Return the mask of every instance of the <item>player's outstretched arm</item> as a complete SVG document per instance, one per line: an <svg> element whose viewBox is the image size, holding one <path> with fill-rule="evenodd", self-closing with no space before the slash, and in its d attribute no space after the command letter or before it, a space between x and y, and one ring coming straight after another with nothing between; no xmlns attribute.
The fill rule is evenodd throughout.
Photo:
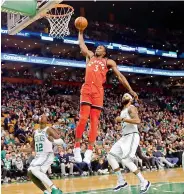
<svg viewBox="0 0 184 194"><path fill-rule="evenodd" d="M88 49L84 41L83 35L83 31L79 31L78 37L79 43L79 44L82 54L86 57L90 58L95 55L94 54L92 51L88 50Z"/></svg>
<svg viewBox="0 0 184 194"><path fill-rule="evenodd" d="M113 71L122 85L128 90L130 94L134 96L135 99L138 99L138 95L133 91L130 85L124 75L120 73L120 72L117 67L116 62L110 59L109 59L107 63L107 64Z"/></svg>

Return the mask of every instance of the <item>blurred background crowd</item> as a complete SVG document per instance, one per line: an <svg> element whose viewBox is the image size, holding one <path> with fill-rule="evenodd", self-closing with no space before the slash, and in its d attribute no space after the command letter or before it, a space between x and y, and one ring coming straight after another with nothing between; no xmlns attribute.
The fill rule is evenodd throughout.
<svg viewBox="0 0 184 194"><path fill-rule="evenodd" d="M104 110L101 116L96 143L93 152L93 159L91 165L84 163L75 163L73 157L73 151L75 128L79 118L79 95L80 87L76 86L53 86L30 84L15 84L4 82L2 85L2 105L1 109L2 113L1 124L1 152L2 182L23 181L27 181L26 171L29 165L34 158L36 152L28 153L20 153L21 148L29 148L32 140L32 134L34 130L39 128L39 116L44 113L48 115L48 127L60 121L60 127L65 144L62 147L54 146L55 158L54 162L48 173L50 177L55 178L67 176L81 176L97 174L106 174L111 173L106 157L111 147L121 136L121 130L119 130L119 125L115 124L114 119L120 112L122 108L121 103L121 99L124 91L118 88L110 89L106 88L105 93ZM151 170L157 170L165 168L171 168L182 165L182 155L184 148L184 96L180 92L170 95L163 92L152 92L141 89L138 91L140 99L139 103L135 102L135 106L137 106L142 121L139 127L141 142L140 144L143 154L148 157L151 165ZM82 156L83 158L88 140L88 132L90 125L88 122L82 141ZM150 170L140 158L136 157L134 161L141 170ZM126 171L128 170L122 167Z"/></svg>

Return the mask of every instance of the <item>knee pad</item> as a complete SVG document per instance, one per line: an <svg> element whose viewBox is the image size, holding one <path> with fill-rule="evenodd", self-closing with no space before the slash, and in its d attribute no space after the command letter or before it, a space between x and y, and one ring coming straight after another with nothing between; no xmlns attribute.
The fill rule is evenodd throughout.
<svg viewBox="0 0 184 194"><path fill-rule="evenodd" d="M110 164L113 170L120 168L119 167L119 165L115 157L116 156L111 155L111 154L110 152L107 156L108 163Z"/></svg>
<svg viewBox="0 0 184 194"><path fill-rule="evenodd" d="M126 166L131 172L135 172L137 169L137 167L130 158L125 158L127 159L122 159L122 164Z"/></svg>

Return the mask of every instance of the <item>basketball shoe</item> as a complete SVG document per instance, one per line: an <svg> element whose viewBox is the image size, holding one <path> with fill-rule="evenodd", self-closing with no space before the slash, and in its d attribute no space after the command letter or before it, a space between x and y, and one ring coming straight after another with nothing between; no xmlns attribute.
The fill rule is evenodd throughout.
<svg viewBox="0 0 184 194"><path fill-rule="evenodd" d="M112 190L115 192L116 192L127 187L128 187L128 183L124 181L124 183L120 183L118 180L117 186Z"/></svg>
<svg viewBox="0 0 184 194"><path fill-rule="evenodd" d="M74 154L74 158L75 162L80 163L82 162L81 152L80 148L74 148L73 152Z"/></svg>
<svg viewBox="0 0 184 194"><path fill-rule="evenodd" d="M140 194L142 194L146 193L149 189L151 185L151 183L149 181L145 180L142 184L141 182L141 187Z"/></svg>
<svg viewBox="0 0 184 194"><path fill-rule="evenodd" d="M63 192L59 189L52 189L52 190L51 194L63 194Z"/></svg>
<svg viewBox="0 0 184 194"><path fill-rule="evenodd" d="M88 163L86 164L90 164L91 163L92 155L92 150L88 150L86 151L84 156L85 156L83 160L83 162Z"/></svg>

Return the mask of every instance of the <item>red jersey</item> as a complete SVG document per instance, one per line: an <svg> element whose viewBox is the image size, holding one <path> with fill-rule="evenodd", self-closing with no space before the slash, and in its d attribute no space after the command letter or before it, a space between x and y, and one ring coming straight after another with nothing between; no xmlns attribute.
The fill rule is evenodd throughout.
<svg viewBox="0 0 184 194"><path fill-rule="evenodd" d="M106 75L108 71L107 64L107 58L102 58L100 59L94 56L95 57L92 57L86 67L85 83L92 84L94 84L98 86L102 86L106 81Z"/></svg>

